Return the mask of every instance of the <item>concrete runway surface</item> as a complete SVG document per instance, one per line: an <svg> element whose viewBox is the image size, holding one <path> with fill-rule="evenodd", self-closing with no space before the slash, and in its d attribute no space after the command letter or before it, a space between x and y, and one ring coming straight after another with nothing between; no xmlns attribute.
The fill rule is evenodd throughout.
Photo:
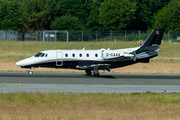
<svg viewBox="0 0 180 120"><path fill-rule="evenodd" d="M134 92L144 92L148 91L153 92L180 92L180 75L176 74L135 74L105 73L101 73L99 77L90 76L86 76L86 74L84 73L61 73L63 72L55 73L44 73L36 72L32 75L28 75L28 73L22 72L0 72L0 92L4 92L2 93L9 92L44 92L106 92L104 93L117 92L127 93Z"/></svg>

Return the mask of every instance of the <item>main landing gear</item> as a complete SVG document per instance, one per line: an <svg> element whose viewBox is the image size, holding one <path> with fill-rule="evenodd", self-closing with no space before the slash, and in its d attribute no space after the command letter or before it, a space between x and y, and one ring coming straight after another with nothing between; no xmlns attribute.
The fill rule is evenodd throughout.
<svg viewBox="0 0 180 120"><path fill-rule="evenodd" d="M95 67L93 71L94 76L98 77L99 75L98 67Z"/></svg>
<svg viewBox="0 0 180 120"><path fill-rule="evenodd" d="M30 75L34 74L33 73L33 69L34 71L35 67L31 67L30 71L27 73Z"/></svg>
<svg viewBox="0 0 180 120"><path fill-rule="evenodd" d="M93 75L97 77L99 76L99 72L98 69L94 69L93 71ZM85 69L86 75L91 76L92 72L91 70L86 70Z"/></svg>

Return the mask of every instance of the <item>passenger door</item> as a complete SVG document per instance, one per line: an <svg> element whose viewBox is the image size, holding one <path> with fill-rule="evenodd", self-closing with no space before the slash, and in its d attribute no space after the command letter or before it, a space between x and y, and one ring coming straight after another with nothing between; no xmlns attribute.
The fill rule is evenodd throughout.
<svg viewBox="0 0 180 120"><path fill-rule="evenodd" d="M57 51L56 54L56 66L62 66L63 64L63 52L59 51Z"/></svg>

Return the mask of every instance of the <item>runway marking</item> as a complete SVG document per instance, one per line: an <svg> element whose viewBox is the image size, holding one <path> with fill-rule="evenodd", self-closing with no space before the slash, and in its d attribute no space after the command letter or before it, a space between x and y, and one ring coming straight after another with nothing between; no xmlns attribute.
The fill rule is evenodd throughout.
<svg viewBox="0 0 180 120"><path fill-rule="evenodd" d="M0 88L6 87L21 87L23 85L20 84L12 83L0 82ZM3 86L3 84L7 85L8 86ZM13 86L9 86L9 85L13 85ZM1 87L1 85L2 85L2 86ZM14 86L14 85L15 85L16 86Z"/></svg>

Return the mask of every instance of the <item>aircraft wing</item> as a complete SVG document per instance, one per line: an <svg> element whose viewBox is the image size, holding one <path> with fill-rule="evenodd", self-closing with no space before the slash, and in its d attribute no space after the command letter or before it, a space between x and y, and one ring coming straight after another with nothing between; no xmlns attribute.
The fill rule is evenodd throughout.
<svg viewBox="0 0 180 120"><path fill-rule="evenodd" d="M110 64L93 64L91 65L77 65L76 68L78 69L85 70L89 69L90 70L96 69L95 68L99 70L106 70L110 72L110 67L109 69Z"/></svg>

